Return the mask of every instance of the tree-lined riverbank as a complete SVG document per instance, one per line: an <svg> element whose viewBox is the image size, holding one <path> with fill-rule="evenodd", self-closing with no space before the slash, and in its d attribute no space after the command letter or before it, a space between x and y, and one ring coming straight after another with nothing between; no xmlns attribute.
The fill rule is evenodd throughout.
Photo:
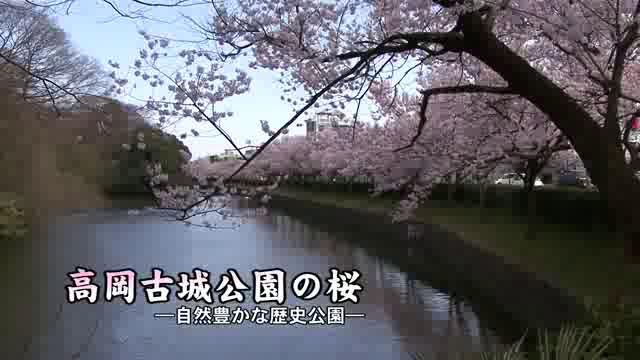
<svg viewBox="0 0 640 360"><path fill-rule="evenodd" d="M469 243L502 257L506 262L514 264L557 287L565 289L586 303L594 302L599 303L606 302L612 293L621 288L632 290L631 294L637 296L639 273L622 272L623 246L615 242L611 233L586 230L580 232L562 225L539 223L536 238L533 242L526 240L527 220L513 215L506 210L456 206L450 203L430 201L416 212L415 220L439 225L456 234ZM394 200L382 198L373 198L365 194L326 192L315 192L295 187L283 187L274 192L280 195L322 204L355 209L382 214L389 213L394 204Z"/></svg>
<svg viewBox="0 0 640 360"><path fill-rule="evenodd" d="M605 346L608 359L635 359L640 352L637 328L640 323L637 310L640 272L636 271L631 272L624 264L624 248L611 233L585 230L581 231L563 225L540 223L536 224L536 238L533 242L526 235L531 223L528 219L516 216L505 210L454 205L450 202L432 200L417 209L411 222L431 224L443 229L471 246L497 255L508 264L513 264L556 289L566 291L584 305L588 315L584 320L579 320L574 326L596 329L594 333L587 333L566 329L553 334L551 338L539 337L541 351L561 352L580 347L593 350L600 346ZM387 217L396 202L389 198L373 198L365 194L309 191L309 188L280 187L275 193L279 196L318 205L348 209L357 213L371 213ZM494 276L489 268L469 266L472 273L466 275L477 279L476 272L484 273L482 277ZM599 339L603 341L600 345L584 343L585 339ZM516 349L508 358L520 358ZM496 282L503 284L509 282L501 276ZM543 355L537 353L531 355L537 358ZM504 294L496 296L507 299Z"/></svg>

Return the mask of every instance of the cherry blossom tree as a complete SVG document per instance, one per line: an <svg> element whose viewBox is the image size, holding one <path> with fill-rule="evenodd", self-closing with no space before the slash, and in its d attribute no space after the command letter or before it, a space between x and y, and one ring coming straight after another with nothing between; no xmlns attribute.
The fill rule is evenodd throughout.
<svg viewBox="0 0 640 360"><path fill-rule="evenodd" d="M315 105L341 107L347 102L360 103L375 83L391 79L412 79L407 74L426 72L431 65L446 63L468 72L489 68L502 80L500 84L453 83L440 86L428 86L415 92L420 101L417 124L409 144L415 146L425 130L442 124L430 120L429 99L444 95L489 94L496 96L515 96L535 107L562 132L580 156L619 225L620 233L630 245L640 242L640 224L633 219L633 209L640 200L640 183L626 153L635 153L635 149L625 145L621 125L640 102L636 87L640 5L637 0L532 1L528 0L427 0L335 1L270 1L240 0L232 4L211 2L207 4L213 15L202 21L191 19L215 52L210 65L215 67L226 61L236 61L245 53L253 60L248 67L281 72L288 95L300 104L295 113L251 159L255 158L303 113ZM640 255L640 246L632 246L629 253ZM199 80L194 80L194 87L198 87ZM149 7L169 5L149 4ZM192 51L186 57L198 55ZM245 77L236 80L244 84ZM237 171L249 165L245 163Z"/></svg>

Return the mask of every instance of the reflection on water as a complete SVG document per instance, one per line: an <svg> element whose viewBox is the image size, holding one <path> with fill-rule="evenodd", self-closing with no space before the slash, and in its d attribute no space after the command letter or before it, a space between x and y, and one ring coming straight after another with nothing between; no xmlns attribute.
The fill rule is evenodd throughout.
<svg viewBox="0 0 640 360"><path fill-rule="evenodd" d="M20 312L36 314L24 328L36 335L26 357L21 355L25 337L16 331L3 333L9 341L9 358L56 359L174 359L178 356L195 357L232 356L236 359L292 359L299 356L309 359L363 357L370 359L410 359L409 353L421 352L429 359L450 359L454 353L493 350L502 343L476 315L468 304L433 288L359 247L350 245L345 234L323 231L283 214L266 212L244 207L237 211L254 214L251 220L236 230L209 230L166 221L153 212L143 211L139 216L128 216L126 210L109 210L62 217L49 227L43 237L29 244L38 246L21 255L21 261L5 262L5 274L19 274L24 278L10 286L15 290L29 281L39 296L27 298L11 293L3 300L15 309L12 319L18 321ZM102 299L96 304L66 304L64 286L69 284L66 274L77 266L92 269L101 275L102 271L132 268L142 277L148 277L152 267L160 267L172 275L198 267L210 271L213 283L228 269L234 268L248 285L252 285L251 270L277 268L286 269L288 279L301 272L314 272L326 280L332 267L347 270L357 269L362 275L359 283L364 287L358 304L344 304L346 313L364 313L366 318L347 318L344 326L289 326L245 324L234 326L177 326L174 319L154 318L153 313L174 312L179 305L206 305L180 302L174 295L169 303L149 305L145 303L143 290L139 287L136 302L130 306L117 301L108 304ZM325 294L306 302L295 298L289 289L286 306L332 306ZM245 308L252 309L256 304L244 303ZM96 282L102 286L104 282L100 276ZM231 309L241 304L231 303ZM259 304L265 309L271 304ZM12 260L20 253L17 249Z"/></svg>
<svg viewBox="0 0 640 360"><path fill-rule="evenodd" d="M500 341L481 323L468 305L417 280L414 274L408 274L379 258L368 255L366 250L360 247L349 245L335 236L323 231L315 230L309 225L284 215L273 215L258 220L259 223L274 226L280 248L297 249L296 253L312 261L331 263L345 269L358 269L365 274L361 282L365 289L361 304L368 304L381 320L383 319L395 330L391 341L401 343L405 351L423 353L433 356L428 358L451 358L451 351L484 351L495 350Z"/></svg>

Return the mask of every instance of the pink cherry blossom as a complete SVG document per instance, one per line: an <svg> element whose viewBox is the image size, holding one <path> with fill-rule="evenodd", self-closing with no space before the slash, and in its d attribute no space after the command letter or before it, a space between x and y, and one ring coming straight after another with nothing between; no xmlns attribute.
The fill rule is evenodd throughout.
<svg viewBox="0 0 640 360"><path fill-rule="evenodd" d="M215 15L195 27L206 36L208 46L196 49L181 45L174 51L182 63L170 64L154 50L168 47L170 41L142 32L146 45L133 65L142 75L126 83L120 70L112 76L118 86L129 86L134 81L144 81L151 87L164 87L175 95L168 101L176 112L167 112L162 101L151 100L148 108L165 117L209 122L240 152L239 148L217 123L227 112L217 112L226 99L248 92L251 83L249 72L266 69L281 75L283 101L295 102L294 114L283 128L272 133L278 136L308 109L347 109L346 104L373 106L380 125L355 125L353 140L331 131L323 132L315 142L296 137L274 141L249 165L242 161L217 164L207 170L225 176L255 176L259 174L361 175L374 178L378 190L403 189L408 194L402 208L411 209L429 194L432 184L452 175L482 177L497 163L517 160L548 161L555 151L576 150L620 222L636 227L630 208L640 200L640 183L634 175L640 163L639 149L631 143L624 124L640 103L638 48L640 9L637 0L511 0L504 1L472 0L298 1L293 3L276 0L239 0L231 7L205 2ZM223 74L224 67L241 66L233 76ZM247 56L246 66L241 64L241 56Z"/></svg>

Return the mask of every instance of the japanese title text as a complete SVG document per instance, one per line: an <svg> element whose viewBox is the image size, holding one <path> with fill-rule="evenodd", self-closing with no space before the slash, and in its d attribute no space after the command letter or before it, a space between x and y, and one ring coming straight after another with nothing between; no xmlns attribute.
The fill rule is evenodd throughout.
<svg viewBox="0 0 640 360"><path fill-rule="evenodd" d="M133 304L136 300L136 288L138 284L143 286L147 304L170 302L171 286L177 286L176 298L183 301L202 302L213 305L216 292L220 304L232 302L244 303L247 291L251 291L254 304L270 303L285 304L287 293L287 273L279 268L252 271L253 279L251 287L243 280L235 269L228 269L226 273L220 275L215 287L211 281L211 273L203 269L195 268L190 273L180 272L175 278L166 274L162 268L152 268L150 277L139 279L137 272L131 269L110 270L104 272L104 298L108 303L119 297L125 304ZM324 281L318 274L307 272L296 275L290 283L291 292L299 299L310 301L316 298L321 294L329 296L331 303L336 304L349 302L357 304L359 300L358 292L364 289L358 282L362 274L356 270L346 271L330 268L329 276L325 279L327 286L323 288ZM82 301L94 304L99 300L100 286L94 282L96 271L78 266L75 271L67 274L73 284L66 286L68 303L73 303Z"/></svg>

